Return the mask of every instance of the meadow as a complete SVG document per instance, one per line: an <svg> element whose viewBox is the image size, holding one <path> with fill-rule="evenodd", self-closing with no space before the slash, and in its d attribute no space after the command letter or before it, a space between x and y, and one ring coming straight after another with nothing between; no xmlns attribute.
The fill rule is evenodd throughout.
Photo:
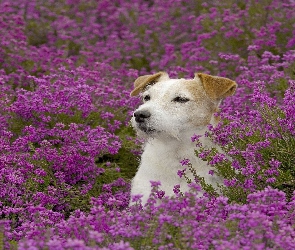
<svg viewBox="0 0 295 250"><path fill-rule="evenodd" d="M108 249L112 250L151 249L278 249L291 250L295 248L295 2L291 0L200 1L196 0L57 0L2 0L0 4L0 226L0 249L46 249L50 250L73 249ZM223 150L203 148L196 134L191 136L196 145L196 155L215 168L210 173L225 178L224 186L220 186L221 195L197 176L190 184L191 192L181 193L176 182L174 190L175 198L164 197L159 182L151 183L153 192L146 207L142 208L139 197L133 197L137 203L129 208L130 182L136 171L143 141L137 138L129 122L133 111L142 101L137 97L129 97L134 81L138 76L165 70L171 77L190 78L197 72L227 77L238 82L237 94L223 101L220 107L221 122L215 127L209 126L207 136ZM185 178L187 171L193 171L188 160L183 160L179 178ZM202 187L207 192L201 197L197 196Z"/></svg>

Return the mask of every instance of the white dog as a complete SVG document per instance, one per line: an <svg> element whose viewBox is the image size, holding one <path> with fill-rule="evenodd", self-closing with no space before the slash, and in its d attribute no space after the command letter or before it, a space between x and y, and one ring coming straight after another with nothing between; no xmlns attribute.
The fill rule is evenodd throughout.
<svg viewBox="0 0 295 250"><path fill-rule="evenodd" d="M223 181L219 178L209 174L210 166L205 162L195 156L195 143L192 142L191 137L195 134L200 135L204 135L208 124L214 124L214 114L217 110L222 99L235 93L237 85L234 81L226 78L213 76L201 73L195 74L195 79L170 79L167 73L160 72L153 75L140 76L134 83L134 89L130 96L141 95L144 103L134 112L131 122L140 137L146 138L146 142L138 171L132 181L131 192L131 196L138 194L143 195L141 203L145 204L151 192L151 185L150 181L160 181L162 190L169 196L174 194L173 189L175 185L180 184L182 192L188 191L188 187L185 179L178 176L176 171L184 169L179 162L185 158L188 158L199 176L203 177L207 184L215 186ZM210 147L210 141L203 136L200 140L206 146Z"/></svg>

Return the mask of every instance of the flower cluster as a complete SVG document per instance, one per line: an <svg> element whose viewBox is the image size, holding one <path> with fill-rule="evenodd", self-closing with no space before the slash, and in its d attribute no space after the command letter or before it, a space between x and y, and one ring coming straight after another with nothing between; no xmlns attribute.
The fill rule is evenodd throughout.
<svg viewBox="0 0 295 250"><path fill-rule="evenodd" d="M2 248L36 249L211 249L295 249L294 210L295 170L294 166L295 130L295 51L294 0L245 1L143 0L126 1L90 0L43 1L37 0L5 0L0 3L0 244ZM209 126L206 135L217 144L216 148L202 147L201 135L191 135L192 142L196 144L196 155L212 166L208 174L224 178L224 186L220 187L219 197L214 189L195 176L197 183L190 179L191 192L182 193L176 182L174 188L175 197L169 199L160 188L160 182L151 182L153 192L145 209L140 206L140 196L133 197L136 205L128 207L130 196L130 181L137 169L141 143L128 123L140 100L129 96L133 81L141 74L167 71L171 77L192 77L196 71L232 78L239 84L236 94L221 103L220 122L216 127ZM181 178L186 178L187 171L194 171L188 158L179 163L184 168L176 173ZM211 195L200 196L201 185Z"/></svg>
<svg viewBox="0 0 295 250"><path fill-rule="evenodd" d="M294 220L294 203L287 203L283 192L270 188L248 195L247 204L230 204L226 198L220 197L213 200L205 197L197 198L195 189L177 198L161 198L160 206L153 206L157 199L158 185L154 183L154 192L151 196L149 204L144 210L138 205L131 206L128 210L108 210L100 203L94 203L90 212L86 214L77 210L67 220L63 220L57 223L49 230L42 227L26 231L27 239L20 242L19 249L26 249L30 247L54 249L136 249L152 246L161 249L207 249L211 248L226 249L277 249L293 249L295 245L294 239L295 233L292 227Z"/></svg>

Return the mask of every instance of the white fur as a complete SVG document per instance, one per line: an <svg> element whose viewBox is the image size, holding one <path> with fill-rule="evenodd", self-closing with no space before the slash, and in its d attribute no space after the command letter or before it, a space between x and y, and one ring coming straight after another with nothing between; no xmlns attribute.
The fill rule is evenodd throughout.
<svg viewBox="0 0 295 250"><path fill-rule="evenodd" d="M203 91L199 79L195 79L198 90L193 94L191 88L185 87L185 79L166 79L149 87L141 94L143 98L147 95L151 97L135 111L148 111L152 115L140 126L154 130L149 132L143 131L133 117L131 121L139 136L146 138L144 149L138 171L132 181L131 196L138 194L143 195L141 203L145 204L151 192L151 181L161 181L161 190L165 191L165 195L172 196L174 186L180 184L182 192L188 191L188 186L184 178L180 178L177 174L178 170L182 170L186 167L181 166L180 161L188 158L199 176L204 177L206 183L211 184L215 187L217 183L221 183L221 179L208 173L212 168L205 162L195 156L195 143L191 141L191 137L195 134L200 135L204 135L208 124L203 124L208 115L213 118L213 112L210 111L209 106L213 104ZM190 101L184 103L180 103L173 101L176 96L187 97ZM205 146L212 147L211 142L203 136L201 140ZM193 180L192 175L188 176ZM187 169L186 174L190 173Z"/></svg>

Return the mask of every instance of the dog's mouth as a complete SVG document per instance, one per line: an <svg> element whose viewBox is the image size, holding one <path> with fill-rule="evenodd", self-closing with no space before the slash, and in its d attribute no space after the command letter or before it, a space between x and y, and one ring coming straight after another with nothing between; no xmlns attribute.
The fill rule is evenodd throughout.
<svg viewBox="0 0 295 250"><path fill-rule="evenodd" d="M142 131L146 133L147 134L151 134L156 132L156 131L155 129L150 127L145 123L137 123L137 128Z"/></svg>

